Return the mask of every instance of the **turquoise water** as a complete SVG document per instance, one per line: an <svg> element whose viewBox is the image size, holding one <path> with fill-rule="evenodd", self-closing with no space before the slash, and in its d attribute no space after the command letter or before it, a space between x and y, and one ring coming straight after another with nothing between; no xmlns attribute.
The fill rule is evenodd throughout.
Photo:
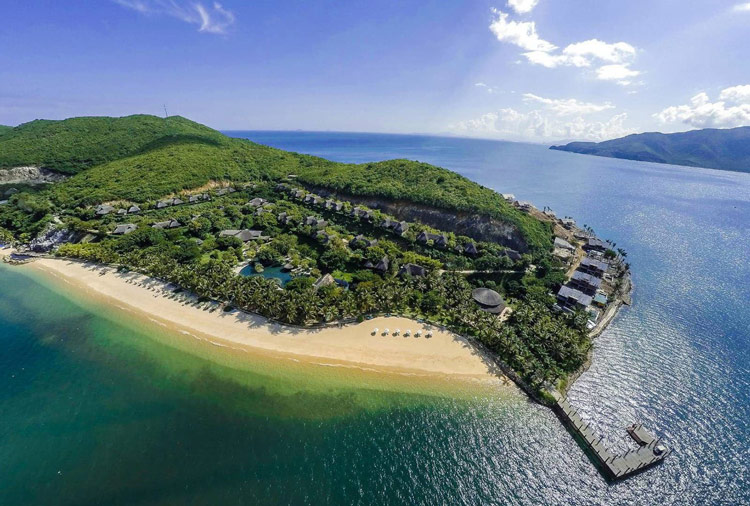
<svg viewBox="0 0 750 506"><path fill-rule="evenodd" d="M283 271L281 267L265 267L262 273L256 273L254 266L252 264L248 264L240 270L239 274L245 276L259 275L267 279L277 279L283 287L289 281L293 278L289 272Z"/></svg>
<svg viewBox="0 0 750 506"><path fill-rule="evenodd" d="M250 132L241 135L275 146L351 162L403 157L438 163L491 187L575 217L628 251L636 286L633 303L596 342L593 366L571 390L572 403L600 430L611 446L623 448L629 443L623 427L639 420L664 437L676 450L663 465L622 483L607 484L552 413L517 394L475 399L424 392L405 393L335 374L320 382L321 370L287 371L287 367L265 360L244 366L206 347L174 349L186 336L168 336L153 325L139 324L90 304L77 303L15 269L0 266L0 504L87 505L92 504L486 504L619 505L750 504L748 476L750 401L750 240L750 175L680 168L554 152L535 145L412 136Z"/></svg>

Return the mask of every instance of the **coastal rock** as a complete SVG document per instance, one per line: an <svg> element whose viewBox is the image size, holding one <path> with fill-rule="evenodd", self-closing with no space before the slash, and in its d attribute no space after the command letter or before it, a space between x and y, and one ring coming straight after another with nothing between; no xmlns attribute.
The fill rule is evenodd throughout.
<svg viewBox="0 0 750 506"><path fill-rule="evenodd" d="M54 226L49 226L44 232L40 233L38 237L33 240L29 243L29 249L38 253L45 253L51 251L56 246L63 243L68 242L72 239L75 233L65 229L55 229Z"/></svg>
<svg viewBox="0 0 750 506"><path fill-rule="evenodd" d="M31 166L24 166L5 169L0 169L0 184L17 184L21 183L30 184L38 184L59 182L65 180L66 176L47 169Z"/></svg>

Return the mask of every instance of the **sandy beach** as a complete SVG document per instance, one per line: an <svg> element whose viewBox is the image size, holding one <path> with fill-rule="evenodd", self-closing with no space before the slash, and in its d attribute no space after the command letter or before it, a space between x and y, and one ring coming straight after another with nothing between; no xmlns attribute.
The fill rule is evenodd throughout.
<svg viewBox="0 0 750 506"><path fill-rule="evenodd" d="M215 344L292 355L301 360L321 361L393 372L410 371L484 382L501 384L502 373L461 336L405 318L395 317L379 317L362 323L314 329L304 329L273 323L262 317L237 311L225 312L207 303L199 304L193 295L172 293L175 287L137 273L118 273L113 268L61 259L38 259L18 268L37 270L55 277L70 286L122 310L133 311L155 322L173 329L189 338L208 340ZM9 255L10 249L0 249L0 256ZM394 329L401 329L401 335L393 336ZM415 331L422 331L422 337L414 337ZM407 330L412 330L409 338L402 334ZM432 338L424 337L427 331L432 331ZM382 335L385 328L390 330L389 335Z"/></svg>

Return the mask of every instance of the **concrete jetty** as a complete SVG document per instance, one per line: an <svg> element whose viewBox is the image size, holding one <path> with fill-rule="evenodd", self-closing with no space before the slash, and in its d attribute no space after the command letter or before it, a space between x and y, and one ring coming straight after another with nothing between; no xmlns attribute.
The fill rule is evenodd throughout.
<svg viewBox="0 0 750 506"><path fill-rule="evenodd" d="M639 444L639 448L627 451L624 455L616 455L603 445L603 437L596 434L588 423L584 422L575 409L568 402L567 398L558 397L556 405L556 412L572 431L583 439L587 448L600 464L603 471L608 478L615 480L623 479L660 462L670 453L670 449L643 428L642 424L633 424L626 429L635 442Z"/></svg>

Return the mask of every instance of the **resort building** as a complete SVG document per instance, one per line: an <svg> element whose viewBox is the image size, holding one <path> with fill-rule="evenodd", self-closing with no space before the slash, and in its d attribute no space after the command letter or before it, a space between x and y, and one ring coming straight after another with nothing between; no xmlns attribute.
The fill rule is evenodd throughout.
<svg viewBox="0 0 750 506"><path fill-rule="evenodd" d="M473 257L478 255L478 251L476 246L473 242L465 245L464 249L464 253L468 255Z"/></svg>
<svg viewBox="0 0 750 506"><path fill-rule="evenodd" d="M563 309L574 310L580 308L585 309L592 304L592 297L580 291L568 286L562 286L557 294L557 299L558 303Z"/></svg>
<svg viewBox="0 0 750 506"><path fill-rule="evenodd" d="M589 237L583 247L584 250L588 252L594 251L598 252L603 253L609 249L607 244L603 241L595 237Z"/></svg>
<svg viewBox="0 0 750 506"><path fill-rule="evenodd" d="M606 262L589 257L582 258L582 260L577 270L596 277L603 278L607 271L609 266Z"/></svg>
<svg viewBox="0 0 750 506"><path fill-rule="evenodd" d="M253 199L248 202L249 205L253 207L259 207L263 205L267 202L265 199L261 198L258 197Z"/></svg>
<svg viewBox="0 0 750 506"><path fill-rule="evenodd" d="M137 214L141 212L141 208L137 205L133 205L127 210L128 214Z"/></svg>
<svg viewBox="0 0 750 506"><path fill-rule="evenodd" d="M572 218L564 218L560 220L560 221L564 228L570 230L575 227L576 223Z"/></svg>
<svg viewBox="0 0 750 506"><path fill-rule="evenodd" d="M380 272L381 273L386 273L388 270L390 263L389 265L389 260L387 257L383 257L373 268L375 270Z"/></svg>
<svg viewBox="0 0 750 506"><path fill-rule="evenodd" d="M112 233L114 235L125 235L130 233L136 230L137 228L138 227L134 224L119 224Z"/></svg>
<svg viewBox="0 0 750 506"><path fill-rule="evenodd" d="M503 315L508 308L504 301L498 292L487 288L477 288L472 291L472 297L479 307L482 310L486 312L499 315Z"/></svg>
<svg viewBox="0 0 750 506"><path fill-rule="evenodd" d="M502 195L501 193L502 198L508 202L515 202L516 200L516 198L514 194L507 193L503 193Z"/></svg>
<svg viewBox="0 0 750 506"><path fill-rule="evenodd" d="M430 233L423 231L417 236L416 241L422 244L428 244L429 241L432 241L433 245L443 248L447 246L448 242L447 237L443 234L436 234Z"/></svg>
<svg viewBox="0 0 750 506"><path fill-rule="evenodd" d="M395 222L392 226L393 231L397 234L399 235L403 235L408 229L409 228L409 224L404 221L400 221L402 222Z"/></svg>
<svg viewBox="0 0 750 506"><path fill-rule="evenodd" d="M305 225L310 226L316 228L325 228L328 224L326 220L321 219L314 216L308 216L305 221Z"/></svg>
<svg viewBox="0 0 750 506"><path fill-rule="evenodd" d="M401 266L398 272L399 276L405 275L409 275L415 277L422 277L426 276L427 272L425 268L416 264L408 263Z"/></svg>
<svg viewBox="0 0 750 506"><path fill-rule="evenodd" d="M334 278L331 274L325 274L313 283L313 290L317 290L323 287L335 284L336 282Z"/></svg>
<svg viewBox="0 0 750 506"><path fill-rule="evenodd" d="M161 222L157 222L152 225L152 228L161 229L171 229L179 227L183 225L176 219L172 219L170 220Z"/></svg>
<svg viewBox="0 0 750 506"><path fill-rule="evenodd" d="M219 235L221 237L236 237L243 242L247 242L252 240L261 239L263 238L261 231L257 230L250 230L246 229L238 230L230 229L221 231Z"/></svg>
<svg viewBox="0 0 750 506"><path fill-rule="evenodd" d="M351 214L353 217L357 217L361 219L370 220L371 220L373 216L373 212L370 210L363 209L359 207L354 207L356 208L352 209Z"/></svg>
<svg viewBox="0 0 750 506"><path fill-rule="evenodd" d="M576 248L572 244L565 240L559 237L555 237L554 243L554 247L566 250L573 252Z"/></svg>
<svg viewBox="0 0 750 506"><path fill-rule="evenodd" d="M364 247L368 248L374 246L378 243L377 239L370 239L361 234L359 234L354 238L354 242L358 244L360 244Z"/></svg>
<svg viewBox="0 0 750 506"><path fill-rule="evenodd" d="M521 201L517 202L517 204L520 209L527 212L534 208L533 204L527 201Z"/></svg>
<svg viewBox="0 0 750 506"><path fill-rule="evenodd" d="M293 223L293 217L284 212L278 214L277 218L279 222L285 225L289 225Z"/></svg>
<svg viewBox="0 0 750 506"><path fill-rule="evenodd" d="M586 273L576 269L567 285L570 287L591 296L595 295L597 291L600 287L602 282L601 278Z"/></svg>
<svg viewBox="0 0 750 506"><path fill-rule="evenodd" d="M97 216L103 216L109 214L115 210L114 206L103 204L101 205L100 205L95 208L95 212Z"/></svg>
<svg viewBox="0 0 750 506"><path fill-rule="evenodd" d="M219 196L223 196L230 193L234 193L236 190L232 187L225 187L227 188L222 188L216 191L216 195Z"/></svg>
<svg viewBox="0 0 750 506"><path fill-rule="evenodd" d="M606 295L605 294L601 292L597 292L593 299L593 304L597 306L602 308L606 306L608 299Z"/></svg>

